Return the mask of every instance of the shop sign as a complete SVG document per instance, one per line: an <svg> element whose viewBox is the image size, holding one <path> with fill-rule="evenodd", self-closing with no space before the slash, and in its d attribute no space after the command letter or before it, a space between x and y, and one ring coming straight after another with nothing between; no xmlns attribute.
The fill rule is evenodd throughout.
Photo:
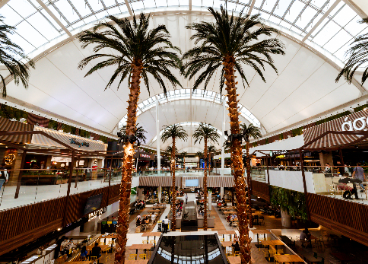
<svg viewBox="0 0 368 264"><path fill-rule="evenodd" d="M357 118L353 121L349 120L349 116L347 117L345 117L344 121L341 125L341 131L359 131L364 130L362 131L367 131L368 119L368 117L361 117Z"/></svg>
<svg viewBox="0 0 368 264"><path fill-rule="evenodd" d="M88 215L88 222L98 217L98 216L102 215L103 212L103 208L99 209L89 214Z"/></svg>
<svg viewBox="0 0 368 264"><path fill-rule="evenodd" d="M70 140L70 144L74 144L80 146L78 147L86 146L84 147L88 147L90 146L88 142L82 141L84 142L80 142L73 138L70 138L72 139L68 139Z"/></svg>
<svg viewBox="0 0 368 264"><path fill-rule="evenodd" d="M140 154L140 157L143 158L150 158L152 157L148 154Z"/></svg>
<svg viewBox="0 0 368 264"><path fill-rule="evenodd" d="M71 158L69 157L54 157L54 155L51 159L52 162L71 162Z"/></svg>

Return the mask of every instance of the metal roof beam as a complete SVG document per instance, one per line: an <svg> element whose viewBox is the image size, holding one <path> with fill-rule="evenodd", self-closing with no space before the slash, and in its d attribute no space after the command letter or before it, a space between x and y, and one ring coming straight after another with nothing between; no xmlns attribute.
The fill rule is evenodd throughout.
<svg viewBox="0 0 368 264"><path fill-rule="evenodd" d="M42 7L54 20L66 33L68 36L72 37L72 34L70 32L61 22L52 12L41 0L36 0Z"/></svg>
<svg viewBox="0 0 368 264"><path fill-rule="evenodd" d="M189 0L189 11L192 11L192 0Z"/></svg>
<svg viewBox="0 0 368 264"><path fill-rule="evenodd" d="M249 15L251 15L253 9L255 4L256 0L252 0L252 2L249 9L248 14Z"/></svg>
<svg viewBox="0 0 368 264"><path fill-rule="evenodd" d="M128 11L131 17L132 15L133 17L133 13L129 3L128 0L125 0L125 3L127 7Z"/></svg>
<svg viewBox="0 0 368 264"><path fill-rule="evenodd" d="M313 27L306 35L302 40L302 42L306 42L304 41L308 39L308 38L319 26L327 17L336 7L340 2L342 0L336 0L334 4L330 7L322 17Z"/></svg>

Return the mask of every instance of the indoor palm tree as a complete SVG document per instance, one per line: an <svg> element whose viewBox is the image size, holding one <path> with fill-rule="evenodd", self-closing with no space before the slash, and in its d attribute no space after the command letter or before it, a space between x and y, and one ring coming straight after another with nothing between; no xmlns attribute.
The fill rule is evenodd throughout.
<svg viewBox="0 0 368 264"><path fill-rule="evenodd" d="M14 84L18 85L20 81L26 89L28 87L29 73L29 67L35 68L33 61L28 59L24 53L22 48L10 40L9 35L14 34L15 28L11 26L4 24L4 17L0 15L0 64L4 65L7 70L12 78L14 79ZM2 96L6 97L7 94L5 77L0 73L1 84L2 92Z"/></svg>
<svg viewBox="0 0 368 264"><path fill-rule="evenodd" d="M179 139L186 141L188 137L188 135L184 128L180 125L176 124L173 125L167 126L164 127L164 130L161 136L161 140L162 140L164 144L168 139L172 139L171 163L172 179L172 202L171 206L172 214L172 230L175 231L176 229L176 194L175 173L175 162L176 154L175 156L176 144L176 140Z"/></svg>
<svg viewBox="0 0 368 264"><path fill-rule="evenodd" d="M184 173L186 168L185 165L185 159L187 155L187 152L186 151L182 151L180 154L183 158L183 165Z"/></svg>
<svg viewBox="0 0 368 264"><path fill-rule="evenodd" d="M208 158L208 141L212 141L214 143L218 143L219 135L216 128L215 128L209 124L206 124L201 122L197 129L194 131L193 135L192 135L195 140L194 144L198 143L196 142L201 143L202 139L204 142L204 152L203 152L205 164L204 173L203 183L204 191L204 230L206 231L208 227L207 222L207 195L208 197L207 188L207 180Z"/></svg>
<svg viewBox="0 0 368 264"><path fill-rule="evenodd" d="M342 69L336 79L336 83L343 75L349 83L351 83L355 74L358 69L364 69L362 76L361 82L362 86L368 77L368 33L360 35L353 41L349 50L347 50L346 54L349 58ZM368 23L368 18L361 20L361 23Z"/></svg>
<svg viewBox="0 0 368 264"><path fill-rule="evenodd" d="M245 124L241 124L240 127L242 137L246 144L245 146L246 148L246 164L247 178L248 190L252 190L251 185L251 178L250 157L249 152L250 138L252 138L257 139L261 137L261 133L259 128L250 123L248 126ZM248 191L248 199L249 207L248 214L250 222L250 227L253 227L252 219L251 202L251 195L250 191Z"/></svg>
<svg viewBox="0 0 368 264"><path fill-rule="evenodd" d="M196 46L183 55L183 59L186 61L182 69L184 76L190 79L195 78L193 89L197 89L202 83L205 90L213 76L216 76L217 71L221 71L219 84L221 93L223 87L226 86L229 109L231 134L231 156L236 192L241 251L241 264L250 263L251 258L250 253L250 242L247 216L246 191L246 184L244 178L244 166L242 158L241 136L239 126L239 117L236 85L237 85L235 78L240 77L244 87L246 82L249 86L244 70L244 66L250 67L265 81L263 72L267 66L277 72L272 56L274 54L284 54L284 48L282 43L276 38L271 38L271 34L278 34L277 30L266 26L260 20L259 15L250 16L244 15L244 9L239 13L237 17L229 13L222 5L219 11L215 11L212 7L208 9L214 18L215 22L207 22L203 21L186 26L194 32L191 38L194 42ZM236 70L239 76L234 76Z"/></svg>
<svg viewBox="0 0 368 264"><path fill-rule="evenodd" d="M170 36L165 26L160 25L149 30L150 15L147 16L142 13L139 17L133 16L131 21L126 18L119 19L113 16L108 16L111 21L97 24L93 29L82 32L78 37L83 49L92 44L95 53L82 60L79 65L79 69L84 69L89 63L96 62L84 76L88 76L99 70L110 66L115 67L111 77L105 88L109 88L115 82L118 88L124 80L128 81L130 93L128 103L127 123L126 130L124 153L123 173L120 190L120 203L117 228L119 249L115 256L116 260L124 263L125 259L126 243L126 237L128 229L129 211L132 171L135 137L137 106L139 100L140 88L140 83L142 79L149 92L151 80L148 79L149 74L155 79L166 94L166 80L174 87L180 84L176 77L172 74L172 69L180 68L180 59L176 53L180 50L173 46L170 40Z"/></svg>

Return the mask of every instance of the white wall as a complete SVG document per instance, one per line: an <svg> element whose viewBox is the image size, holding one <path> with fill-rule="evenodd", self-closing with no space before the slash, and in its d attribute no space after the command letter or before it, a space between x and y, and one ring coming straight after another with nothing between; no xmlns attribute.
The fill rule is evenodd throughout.
<svg viewBox="0 0 368 264"><path fill-rule="evenodd" d="M299 148L304 145L304 139L303 135L299 135L301 136L292 137L282 140L277 141L269 144L259 146L252 148L250 148L250 153L252 153L256 150L290 150L294 149ZM264 156L263 154L257 153L257 157Z"/></svg>
<svg viewBox="0 0 368 264"><path fill-rule="evenodd" d="M293 190L300 192L304 192L303 180L302 173L301 171L281 171L269 170L270 176L270 185L281 187L286 189ZM315 191L312 172L305 172L306 183L307 187L307 192L310 193L315 193Z"/></svg>

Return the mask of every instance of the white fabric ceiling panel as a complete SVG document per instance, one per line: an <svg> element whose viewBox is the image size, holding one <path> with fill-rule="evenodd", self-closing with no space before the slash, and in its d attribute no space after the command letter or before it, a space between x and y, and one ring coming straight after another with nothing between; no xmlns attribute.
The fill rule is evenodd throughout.
<svg viewBox="0 0 368 264"><path fill-rule="evenodd" d="M250 69L245 70L251 85L244 90L240 81L237 87L240 95L240 103L252 113L270 133L308 118L355 99L359 99L361 95L358 89L353 85L345 85L342 80L336 85L334 80L338 73L336 69L322 58L308 49L285 37L280 36L280 40L286 45L286 56L274 56L275 63L279 71L279 76L270 69L265 74L266 84ZM56 49L45 57L37 61L35 70L31 70L30 87L26 90L20 86L14 86L13 82L8 85L8 94L13 97L31 106L43 108L47 112L73 120L86 126L110 133L121 119L125 116L129 91L127 81L123 83L117 92L115 82L110 89L104 91L106 84L110 78L114 68L107 68L84 79L84 75L89 67L82 71L77 68L78 63L85 57L92 54L92 46L82 50L78 41L74 40ZM211 123L221 129L222 111L220 106L201 99L203 103L196 103L190 108L188 102L182 102L178 101L169 108L163 108L160 117L161 125L192 121ZM161 15L155 14L152 19L154 25L165 24L172 36L172 41L184 52L193 47L193 42L189 40L191 31L184 28L188 23L205 19L211 21L211 17L194 13L192 14L175 14ZM151 97L163 93L157 83L150 78L151 95L142 84L139 102L143 102ZM215 78L208 87L209 91L213 90L218 92L219 72ZM194 81L189 81L176 74L184 87L191 88ZM155 131L152 121L155 117L155 113L149 116L149 129ZM229 129L229 120L226 116L226 129ZM339 85L343 86L335 90Z"/></svg>

